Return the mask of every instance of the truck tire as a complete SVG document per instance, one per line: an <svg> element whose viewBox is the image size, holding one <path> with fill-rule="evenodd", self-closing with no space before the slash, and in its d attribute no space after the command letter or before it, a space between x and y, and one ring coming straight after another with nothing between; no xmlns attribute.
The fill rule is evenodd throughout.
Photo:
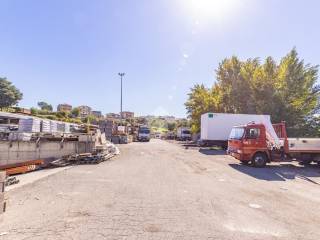
<svg viewBox="0 0 320 240"><path fill-rule="evenodd" d="M310 165L313 159L311 155L309 154L301 154L300 163L303 165Z"/></svg>
<svg viewBox="0 0 320 240"><path fill-rule="evenodd" d="M265 154L263 153L256 153L253 158L252 160L252 164L254 167L261 168L265 167L267 162L267 158Z"/></svg>

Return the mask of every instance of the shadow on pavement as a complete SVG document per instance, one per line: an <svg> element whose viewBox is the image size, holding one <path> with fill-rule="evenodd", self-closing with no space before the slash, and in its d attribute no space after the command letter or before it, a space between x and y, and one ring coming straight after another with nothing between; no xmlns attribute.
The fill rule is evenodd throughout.
<svg viewBox="0 0 320 240"><path fill-rule="evenodd" d="M296 178L299 178L315 184L320 185L320 183L310 179L310 177L320 177L320 169L317 165L311 166L296 166L291 164L269 165L264 168L256 168L249 166L238 164L229 164L232 168L240 172L260 180L273 181L281 181L292 180Z"/></svg>
<svg viewBox="0 0 320 240"><path fill-rule="evenodd" d="M224 150L218 150L205 148L201 148L200 147L199 152L206 155L226 155L226 151Z"/></svg>

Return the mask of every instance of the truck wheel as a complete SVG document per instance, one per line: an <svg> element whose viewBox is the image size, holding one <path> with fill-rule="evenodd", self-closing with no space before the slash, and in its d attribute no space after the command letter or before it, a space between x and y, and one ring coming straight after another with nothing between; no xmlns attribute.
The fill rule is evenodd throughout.
<svg viewBox="0 0 320 240"><path fill-rule="evenodd" d="M255 167L261 168L266 166L267 160L267 158L265 154L261 153L256 153L253 158L252 161L252 165Z"/></svg>
<svg viewBox="0 0 320 240"><path fill-rule="evenodd" d="M304 165L310 165L312 161L313 160L311 155L309 154L302 154L301 157L301 164Z"/></svg>

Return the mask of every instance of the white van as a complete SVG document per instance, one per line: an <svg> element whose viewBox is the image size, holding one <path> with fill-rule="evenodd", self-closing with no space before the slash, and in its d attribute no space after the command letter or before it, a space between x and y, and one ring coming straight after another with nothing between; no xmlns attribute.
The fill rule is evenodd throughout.
<svg viewBox="0 0 320 240"><path fill-rule="evenodd" d="M177 129L177 140L180 141L185 141L189 140L190 142L191 138L191 133L190 128L184 127L180 127L178 128Z"/></svg>

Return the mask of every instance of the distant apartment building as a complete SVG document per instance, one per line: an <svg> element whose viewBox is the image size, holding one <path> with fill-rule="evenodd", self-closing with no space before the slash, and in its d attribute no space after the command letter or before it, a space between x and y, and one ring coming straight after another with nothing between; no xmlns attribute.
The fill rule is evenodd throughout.
<svg viewBox="0 0 320 240"><path fill-rule="evenodd" d="M158 117L160 118L167 121L174 121L176 118L173 116L160 116L162 117Z"/></svg>
<svg viewBox="0 0 320 240"><path fill-rule="evenodd" d="M31 110L26 108L17 107L13 107L13 108L15 111L15 113L23 114L27 115L31 115Z"/></svg>
<svg viewBox="0 0 320 240"><path fill-rule="evenodd" d="M124 111L121 113L121 115L123 119L127 119L134 118L134 112Z"/></svg>
<svg viewBox="0 0 320 240"><path fill-rule="evenodd" d="M80 113L80 117L82 117L82 118L86 117L91 114L91 108L88 106L82 105L84 106L79 106L78 108Z"/></svg>
<svg viewBox="0 0 320 240"><path fill-rule="evenodd" d="M91 111L91 114L97 118L102 118L102 112L100 111Z"/></svg>
<svg viewBox="0 0 320 240"><path fill-rule="evenodd" d="M72 110L72 106L68 104L59 104L57 107L57 111L60 112L71 112Z"/></svg>
<svg viewBox="0 0 320 240"><path fill-rule="evenodd" d="M106 118L111 119L120 119L120 114L112 113L108 113L107 115L106 113Z"/></svg>

